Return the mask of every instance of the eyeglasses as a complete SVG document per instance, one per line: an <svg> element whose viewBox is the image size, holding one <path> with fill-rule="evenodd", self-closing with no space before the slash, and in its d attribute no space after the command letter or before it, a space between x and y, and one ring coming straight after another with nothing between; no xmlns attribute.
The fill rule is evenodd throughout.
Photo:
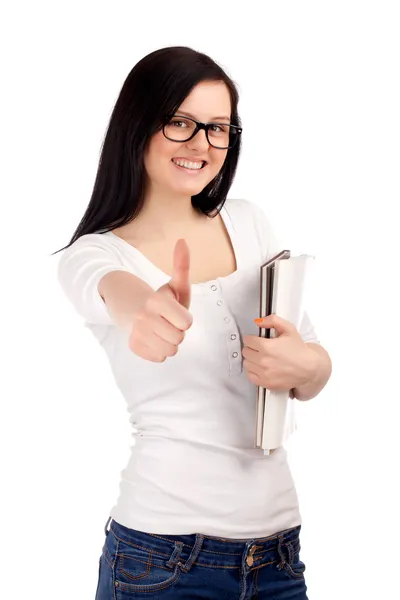
<svg viewBox="0 0 400 600"><path fill-rule="evenodd" d="M234 125L223 123L202 123L188 117L182 117L175 115L166 119L163 124L163 133L165 137L171 141L178 142L186 142L193 138L201 128L205 130L208 143L215 148L222 149L230 149L235 145L242 131L240 127Z"/></svg>

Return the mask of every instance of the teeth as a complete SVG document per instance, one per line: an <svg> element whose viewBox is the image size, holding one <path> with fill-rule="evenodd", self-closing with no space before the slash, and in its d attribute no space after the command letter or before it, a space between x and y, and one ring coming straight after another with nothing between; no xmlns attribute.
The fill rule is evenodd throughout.
<svg viewBox="0 0 400 600"><path fill-rule="evenodd" d="M172 159L173 162L178 165L189 169L193 169L198 170L202 168L203 164L203 162L199 163L190 162L185 160Z"/></svg>

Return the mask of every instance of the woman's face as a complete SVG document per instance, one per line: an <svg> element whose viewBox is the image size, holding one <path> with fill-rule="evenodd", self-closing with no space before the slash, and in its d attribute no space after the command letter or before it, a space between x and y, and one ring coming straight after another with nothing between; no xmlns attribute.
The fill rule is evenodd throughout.
<svg viewBox="0 0 400 600"><path fill-rule="evenodd" d="M150 192L155 191L167 194L181 195L187 197L200 193L221 169L225 160L228 150L216 149L208 143L205 131L201 129L192 139L186 142L175 142L166 138L162 131L157 132L149 141L144 158L145 168L150 181ZM229 90L223 82L200 82L186 98L174 115L191 117L201 122L209 122L230 123L231 109ZM189 165L194 167L202 161L207 161L202 169L190 169L178 166L173 161L178 159L184 159L196 164Z"/></svg>

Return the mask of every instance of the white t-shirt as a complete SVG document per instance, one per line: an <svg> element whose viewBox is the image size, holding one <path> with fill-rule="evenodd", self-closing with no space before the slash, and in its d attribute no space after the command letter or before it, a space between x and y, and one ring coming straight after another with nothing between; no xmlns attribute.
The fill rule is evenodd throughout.
<svg viewBox="0 0 400 600"><path fill-rule="evenodd" d="M246 200L227 199L221 213L236 255L237 270L230 275L193 285L190 309L194 319L177 354L162 363L146 361L128 349L128 334L119 330L113 323L97 288L101 276L113 270L128 271L143 279L155 290L171 279L138 250L111 232L84 235L62 253L58 268L58 278L64 292L106 353L117 385L126 401L135 440L128 463L121 473L119 498L109 515L124 526L146 532L164 534L185 534L198 533L227 538L251 538L267 536L301 523L297 494L287 461L286 451L282 446L269 456L254 447L256 407L256 386L248 381L242 365L243 335L258 335L259 329L254 320L259 314L259 268L262 263L281 250L266 215L260 207ZM299 330L304 342L319 342L313 326L306 312Z"/></svg>

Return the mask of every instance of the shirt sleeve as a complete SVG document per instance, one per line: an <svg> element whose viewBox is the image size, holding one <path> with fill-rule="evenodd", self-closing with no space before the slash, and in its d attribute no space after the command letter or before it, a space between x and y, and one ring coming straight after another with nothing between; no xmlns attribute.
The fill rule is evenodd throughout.
<svg viewBox="0 0 400 600"><path fill-rule="evenodd" d="M109 325L114 325L106 305L98 291L98 284L101 278L106 274L113 271L123 271L132 273L132 271L123 265L117 249L101 234L86 234L79 238L70 246L64 250L57 267L57 275L58 281L66 297L70 301L77 313L89 323Z"/></svg>
<svg viewBox="0 0 400 600"><path fill-rule="evenodd" d="M278 236L266 214L262 208L257 205L252 203L254 210L254 217L255 221L254 226L258 238L260 249L260 265L266 262L283 249L283 245L280 241ZM316 330L306 310L303 313L303 317L299 328L299 332L304 342L320 343Z"/></svg>

